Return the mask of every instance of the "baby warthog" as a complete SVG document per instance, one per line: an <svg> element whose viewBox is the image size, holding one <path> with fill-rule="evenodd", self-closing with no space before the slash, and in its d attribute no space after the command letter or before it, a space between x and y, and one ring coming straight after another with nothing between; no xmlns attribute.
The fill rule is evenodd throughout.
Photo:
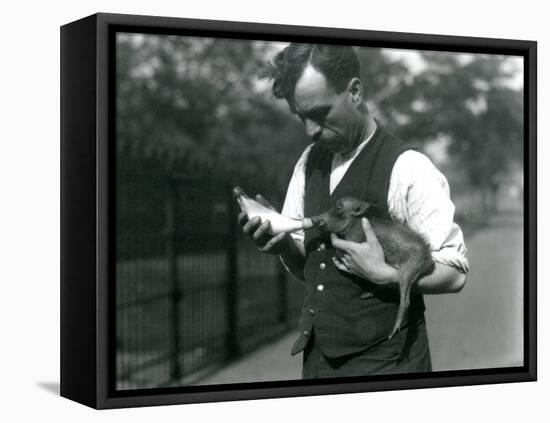
<svg viewBox="0 0 550 423"><path fill-rule="evenodd" d="M398 270L400 302L395 324L389 338L399 331L405 314L409 306L411 289L414 283L420 276L431 273L434 269L434 265L427 242L417 233L401 224L371 216L369 212L374 210L373 205L352 197L346 197L338 200L330 210L311 219L322 230L334 233L339 237L343 239L360 243L365 242L366 238L361 223L361 217L367 217L383 250L386 263L394 267Z"/></svg>

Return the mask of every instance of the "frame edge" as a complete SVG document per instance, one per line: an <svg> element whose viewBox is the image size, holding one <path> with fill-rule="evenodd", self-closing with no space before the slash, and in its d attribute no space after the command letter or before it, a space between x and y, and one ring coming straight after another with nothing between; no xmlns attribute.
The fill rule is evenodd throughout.
<svg viewBox="0 0 550 423"><path fill-rule="evenodd" d="M60 395L91 407L96 406L96 328L96 270L95 266L96 224L95 176L96 172L95 149L96 92L95 71L95 31L96 16L90 16L61 27L60 34L61 77L60 86L61 107L60 114L61 192L60 215L61 240L60 263Z"/></svg>

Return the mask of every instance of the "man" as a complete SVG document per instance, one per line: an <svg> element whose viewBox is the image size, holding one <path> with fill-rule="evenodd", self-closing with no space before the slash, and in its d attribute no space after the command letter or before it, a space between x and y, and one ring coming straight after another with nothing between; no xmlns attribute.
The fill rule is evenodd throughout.
<svg viewBox="0 0 550 423"><path fill-rule="evenodd" d="M352 196L376 204L381 216L404 224L423 235L430 245L435 265L434 272L419 279L415 285L410 307L400 332L389 340L399 301L396 270L384 262L383 252L367 220L361 220L368 240L364 243L347 242L313 229L304 233L268 235L269 223L239 215L239 222L262 252L279 255L289 271L304 281L306 294L299 325L301 333L292 349L292 355L304 350L303 377L310 378L432 371L424 314L423 294L459 292L465 284L468 265L462 231L453 221L454 209L446 179L424 155L411 149L391 135L370 115L365 103L364 88L359 77L359 61L352 47L299 44L290 44L268 64L264 76L273 80L273 95L286 100L291 111L301 119L313 143L306 148L296 165L288 188L282 214L299 219L326 211L339 197ZM345 252L341 260L335 258L336 248Z"/></svg>

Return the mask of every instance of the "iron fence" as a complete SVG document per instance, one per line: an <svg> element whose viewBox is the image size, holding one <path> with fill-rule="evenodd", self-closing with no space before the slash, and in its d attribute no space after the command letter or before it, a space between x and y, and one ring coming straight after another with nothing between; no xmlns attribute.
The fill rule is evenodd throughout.
<svg viewBox="0 0 550 423"><path fill-rule="evenodd" d="M237 213L227 182L199 176L183 176L161 170L154 159L124 159L117 162L116 328L117 352L116 361L117 389L132 389L193 384L204 374L225 363L282 334L295 324L303 294L301 284L291 280L277 258L259 253L250 241L242 236L236 222Z"/></svg>

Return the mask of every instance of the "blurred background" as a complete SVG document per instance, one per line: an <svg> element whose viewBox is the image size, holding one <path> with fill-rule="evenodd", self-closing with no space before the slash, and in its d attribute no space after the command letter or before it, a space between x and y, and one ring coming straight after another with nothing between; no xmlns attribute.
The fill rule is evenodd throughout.
<svg viewBox="0 0 550 423"><path fill-rule="evenodd" d="M294 164L308 143L301 123L288 111L286 102L272 98L269 84L256 78L261 65L285 45L272 42L119 33L117 37L116 156L116 388L123 389L277 380L300 379L301 359L289 356L304 292L301 283L287 274L276 258L261 254L240 233L236 221L237 210L230 197L231 186L240 185L250 194L261 193L280 209ZM426 153L449 180L457 220L465 234L471 269L466 287L457 295L426 296L428 329L434 370L443 370L517 366L523 363L523 62L520 57L358 47L369 109L392 133Z"/></svg>

